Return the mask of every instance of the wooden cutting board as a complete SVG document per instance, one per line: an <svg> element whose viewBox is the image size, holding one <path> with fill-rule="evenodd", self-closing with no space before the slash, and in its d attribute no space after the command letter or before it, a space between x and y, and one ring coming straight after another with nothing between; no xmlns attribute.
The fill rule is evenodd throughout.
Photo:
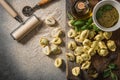
<svg viewBox="0 0 120 80"><path fill-rule="evenodd" d="M91 61L97 70L102 71L103 71L103 68L104 70L106 66L106 62L111 56L112 55L116 56L116 59L114 61L115 65L116 63L119 69L116 71L115 72L118 76L120 80L120 29L118 30L113 32L112 38L110 39L114 40L117 46L117 48L116 52L113 53L113 52L108 53L110 54L110 55L106 57L101 57L97 55L95 55L92 59L92 61ZM75 63L67 61L67 69L66 70L67 80L111 80L110 78L104 79L103 79L101 75L98 75L100 76L96 79L90 79L86 74L85 76L86 72L82 71L82 74L85 74L83 75L81 75L77 77L73 76L71 70L72 72L72 68L76 66L80 66ZM71 13L71 7L74 1L75 0L66 0L67 2L66 1L67 5L66 3L67 7L67 12ZM95 6L98 1L101 1L99 0L90 0L90 2L93 8ZM67 27L67 31L69 28L70 27ZM65 51L70 52L68 50ZM69 40L68 37L67 40ZM67 20L68 22L68 17ZM119 1L120 1L120 0L117 0Z"/></svg>

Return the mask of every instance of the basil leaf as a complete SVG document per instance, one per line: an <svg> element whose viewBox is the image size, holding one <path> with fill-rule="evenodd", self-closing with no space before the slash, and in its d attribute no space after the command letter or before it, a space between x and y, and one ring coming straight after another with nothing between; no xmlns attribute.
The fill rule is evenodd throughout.
<svg viewBox="0 0 120 80"><path fill-rule="evenodd" d="M112 80L118 80L118 78L116 74L112 73L111 72L111 76Z"/></svg>
<svg viewBox="0 0 120 80"><path fill-rule="evenodd" d="M93 23L93 20L91 16L88 20L88 24L89 24Z"/></svg>
<svg viewBox="0 0 120 80"><path fill-rule="evenodd" d="M117 69L117 65L112 63L111 64L110 63L108 67L113 70L116 69Z"/></svg>
<svg viewBox="0 0 120 80"><path fill-rule="evenodd" d="M94 30L96 31L100 31L100 29L94 24L92 25Z"/></svg>
<svg viewBox="0 0 120 80"><path fill-rule="evenodd" d="M110 76L110 69L106 69L105 71L104 69L103 77L106 78Z"/></svg>
<svg viewBox="0 0 120 80"><path fill-rule="evenodd" d="M79 29L83 30L87 29L88 26L86 25L83 26Z"/></svg>
<svg viewBox="0 0 120 80"><path fill-rule="evenodd" d="M82 26L86 23L82 20L78 20L72 25L77 26Z"/></svg>

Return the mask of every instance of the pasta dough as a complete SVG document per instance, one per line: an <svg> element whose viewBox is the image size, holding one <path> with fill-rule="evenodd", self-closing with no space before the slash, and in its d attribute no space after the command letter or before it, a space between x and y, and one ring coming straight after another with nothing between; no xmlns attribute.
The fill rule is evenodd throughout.
<svg viewBox="0 0 120 80"><path fill-rule="evenodd" d="M56 28L52 30L51 35L53 37L60 37L61 36L63 32L61 28L59 27L60 28Z"/></svg>
<svg viewBox="0 0 120 80"><path fill-rule="evenodd" d="M62 64L62 59L60 58L56 58L58 59L55 59L54 65L59 68Z"/></svg>
<svg viewBox="0 0 120 80"><path fill-rule="evenodd" d="M83 70L89 69L89 68L91 64L91 62L89 61L87 61L83 63L81 67L82 71Z"/></svg>
<svg viewBox="0 0 120 80"><path fill-rule="evenodd" d="M61 38L57 37L55 37L51 42L54 44L58 45L62 43L62 42Z"/></svg>
<svg viewBox="0 0 120 80"><path fill-rule="evenodd" d="M70 29L68 32L68 37L70 38L74 38L76 35L77 34L75 30L74 29Z"/></svg>
<svg viewBox="0 0 120 80"><path fill-rule="evenodd" d="M66 55L68 60L70 61L74 61L75 59L75 58L74 54L70 53L67 53Z"/></svg>
<svg viewBox="0 0 120 80"><path fill-rule="evenodd" d="M80 67L75 67L72 69L72 73L74 76L78 76L80 73Z"/></svg>
<svg viewBox="0 0 120 80"><path fill-rule="evenodd" d="M80 56L76 56L76 63L81 64L83 62L83 58Z"/></svg>
<svg viewBox="0 0 120 80"><path fill-rule="evenodd" d="M73 50L75 50L77 46L76 43L77 42L71 41L68 43L68 49Z"/></svg>
<svg viewBox="0 0 120 80"><path fill-rule="evenodd" d="M116 45L114 41L113 40L109 40L108 42L107 40L107 45L109 49L109 50L114 51L116 51Z"/></svg>
<svg viewBox="0 0 120 80"><path fill-rule="evenodd" d="M44 54L49 55L50 55L51 51L49 46L47 46L42 49L42 50Z"/></svg>
<svg viewBox="0 0 120 80"><path fill-rule="evenodd" d="M40 41L41 46L45 47L46 46L50 43L49 42L47 38L41 38Z"/></svg>
<svg viewBox="0 0 120 80"><path fill-rule="evenodd" d="M112 32L104 32L103 35L105 38L106 40L107 38L107 40L111 38L112 34Z"/></svg>

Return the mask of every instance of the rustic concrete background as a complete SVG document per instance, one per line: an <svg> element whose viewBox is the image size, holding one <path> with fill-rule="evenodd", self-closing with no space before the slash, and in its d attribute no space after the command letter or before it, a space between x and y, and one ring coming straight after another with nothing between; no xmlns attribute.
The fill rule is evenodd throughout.
<svg viewBox="0 0 120 80"><path fill-rule="evenodd" d="M12 38L10 35L11 32L21 24L19 23L15 20L5 11L1 5L0 6L0 80L66 80L65 67L65 63L63 67L64 68L59 69L54 66L54 60L56 57L60 57L64 59L65 62L65 50L63 45L62 50L63 51L61 55L53 56L49 57L44 55L41 51L42 49L39 44L39 40L41 36L44 36L49 38L50 40L50 33L53 28L46 26L44 23L38 27L27 36L26 36L24 40L20 43L12 39ZM41 20L44 20L46 16L53 15L58 22L59 26L62 27L63 30L65 30L65 23L66 19L65 14L65 1L67 0L57 0L53 3L52 3L44 8L41 9L35 13ZM33 6L40 0L5 0L8 2L13 6L16 11L20 14L24 21L25 20L28 19L22 13L22 8L27 5L32 6ZM65 40L65 38L62 39Z"/></svg>

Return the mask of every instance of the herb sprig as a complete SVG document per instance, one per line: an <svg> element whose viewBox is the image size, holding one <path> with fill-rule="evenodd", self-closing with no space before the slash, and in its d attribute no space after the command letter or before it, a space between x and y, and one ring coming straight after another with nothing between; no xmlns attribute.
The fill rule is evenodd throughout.
<svg viewBox="0 0 120 80"><path fill-rule="evenodd" d="M117 65L112 63L113 64L110 64L106 67L108 68L104 70L103 75L104 78L111 77L112 80L118 80L118 78L116 74L112 72L114 71L112 70L116 70L117 69Z"/></svg>

